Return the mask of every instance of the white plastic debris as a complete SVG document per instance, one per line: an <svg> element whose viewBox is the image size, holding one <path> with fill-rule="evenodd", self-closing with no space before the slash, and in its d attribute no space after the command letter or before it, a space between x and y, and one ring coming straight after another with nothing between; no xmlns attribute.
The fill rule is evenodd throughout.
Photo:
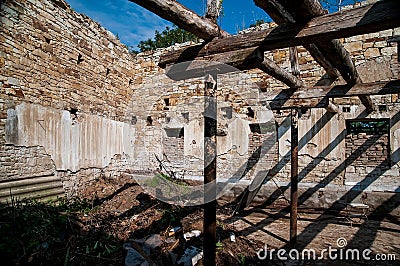
<svg viewBox="0 0 400 266"><path fill-rule="evenodd" d="M236 235L232 232L230 232L230 240L231 242L235 242L236 241L235 236Z"/></svg>
<svg viewBox="0 0 400 266"><path fill-rule="evenodd" d="M184 235L184 239L187 241L193 237L197 237L200 236L201 232L200 230L193 230L190 232L186 232Z"/></svg>

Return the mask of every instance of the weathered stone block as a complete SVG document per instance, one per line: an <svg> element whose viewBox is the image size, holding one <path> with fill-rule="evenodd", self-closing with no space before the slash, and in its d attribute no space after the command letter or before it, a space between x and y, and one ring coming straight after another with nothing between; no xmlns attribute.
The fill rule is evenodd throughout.
<svg viewBox="0 0 400 266"><path fill-rule="evenodd" d="M380 52L378 48L368 48L365 52L364 54L366 59L373 58L380 56Z"/></svg>
<svg viewBox="0 0 400 266"><path fill-rule="evenodd" d="M383 55L390 56L397 54L397 47L385 47L381 49L381 52Z"/></svg>
<svg viewBox="0 0 400 266"><path fill-rule="evenodd" d="M363 46L363 42L361 41L353 41L355 42L344 43L344 47L351 53L355 52L356 51L358 52L362 50Z"/></svg>

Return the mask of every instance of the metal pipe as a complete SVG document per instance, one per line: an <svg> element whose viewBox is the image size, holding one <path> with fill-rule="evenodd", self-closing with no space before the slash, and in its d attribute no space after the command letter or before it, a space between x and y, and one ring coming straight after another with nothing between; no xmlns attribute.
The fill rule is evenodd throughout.
<svg viewBox="0 0 400 266"><path fill-rule="evenodd" d="M291 112L291 191L290 222L290 245L293 246L296 244L297 238L297 216L298 194L298 116L297 118L298 113L296 109L292 109Z"/></svg>

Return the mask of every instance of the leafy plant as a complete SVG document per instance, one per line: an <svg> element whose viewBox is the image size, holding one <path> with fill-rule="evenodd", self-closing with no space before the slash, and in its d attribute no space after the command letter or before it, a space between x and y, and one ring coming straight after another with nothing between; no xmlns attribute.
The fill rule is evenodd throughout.
<svg viewBox="0 0 400 266"><path fill-rule="evenodd" d="M244 266L246 265L246 259L245 255L241 254L237 255L239 256L239 265Z"/></svg>
<svg viewBox="0 0 400 266"><path fill-rule="evenodd" d="M168 47L177 43L183 43L188 41L199 42L199 38L193 34L189 32L179 28L175 24L171 28L167 26L164 30L160 32L156 30L155 32L155 36L151 39L144 40L139 42L138 47L141 52L154 50L158 48L163 48Z"/></svg>

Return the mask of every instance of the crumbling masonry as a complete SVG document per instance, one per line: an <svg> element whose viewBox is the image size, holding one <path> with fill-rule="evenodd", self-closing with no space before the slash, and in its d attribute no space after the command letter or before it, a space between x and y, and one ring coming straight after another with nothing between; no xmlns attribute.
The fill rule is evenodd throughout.
<svg viewBox="0 0 400 266"><path fill-rule="evenodd" d="M151 174L159 167L154 155L158 155L174 171L185 178L198 178L202 176L202 126L198 100L203 95L204 79L171 80L157 64L161 54L171 51L173 47L132 56L114 35L86 16L75 12L63 0L6 0L1 2L0 24L0 200L5 201L12 194L19 197L29 196L48 197L65 194L76 195L90 182L102 177L117 178L122 175L134 176ZM371 97L378 110L368 115L358 98L333 99L340 112L330 113L325 109L302 109L299 115L299 135L300 199L305 206L326 208L347 192L355 191L349 201L359 202L362 196L374 208L399 191L400 108L399 94ZM287 111L272 111L262 107L262 100L272 91L287 87L258 69L238 73L225 74L220 77L223 82L218 96L222 99L218 111L223 122L218 135L218 177L223 178L243 178L242 185L228 193L227 197L238 196L246 181L257 175L269 173L269 181L262 188L256 201L271 200L270 196L278 190L284 193L290 178L290 120ZM387 81L399 78L398 43L386 42L390 37L400 35L400 28L340 40L353 58L362 82ZM326 74L305 49L298 47L301 79L310 87ZM267 57L284 69L290 70L289 49L280 49L265 53ZM270 143L269 155L263 160L253 160L258 148L266 141ZM380 131L358 126L359 121L366 125L380 125ZM248 171L242 171L248 164L257 164ZM400 208L396 208L391 213L399 215Z"/></svg>

